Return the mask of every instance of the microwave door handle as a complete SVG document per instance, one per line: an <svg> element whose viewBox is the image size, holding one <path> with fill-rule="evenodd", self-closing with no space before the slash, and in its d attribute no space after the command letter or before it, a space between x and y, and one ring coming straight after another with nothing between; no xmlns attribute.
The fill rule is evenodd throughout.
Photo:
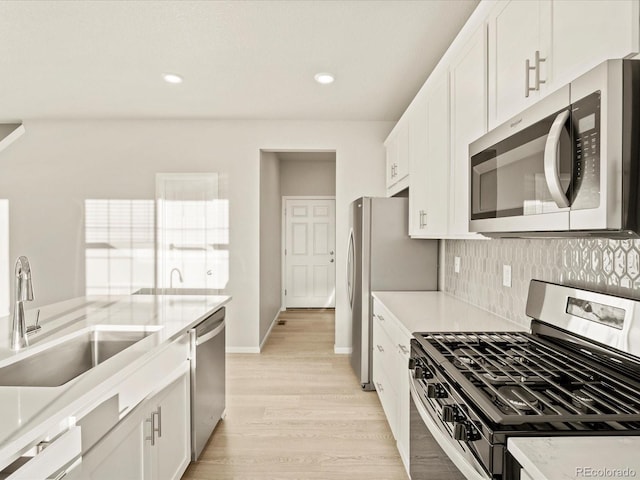
<svg viewBox="0 0 640 480"><path fill-rule="evenodd" d="M550 193L553 200L559 208L569 207L569 201L561 186L559 169L558 164L558 155L560 138L565 124L569 117L570 111L566 110L557 115L549 131L546 142L544 152L544 173L546 182Z"/></svg>

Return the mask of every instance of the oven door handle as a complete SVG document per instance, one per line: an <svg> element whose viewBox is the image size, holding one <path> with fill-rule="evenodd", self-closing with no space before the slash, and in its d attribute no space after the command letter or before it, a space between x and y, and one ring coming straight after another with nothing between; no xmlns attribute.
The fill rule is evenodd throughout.
<svg viewBox="0 0 640 480"><path fill-rule="evenodd" d="M471 464L469 460L462 455L454 444L456 441L438 427L437 422L426 409L422 402L414 384L415 380L409 371L410 397L426 427L443 450L464 476L468 480L491 480L485 473L481 473L482 468L478 465Z"/></svg>
<svg viewBox="0 0 640 480"><path fill-rule="evenodd" d="M551 196L553 200L559 208L565 208L570 206L569 201L561 185L559 168L558 163L558 157L559 145L562 132L570 114L569 110L564 110L557 115L549 131L546 142L544 152L544 175Z"/></svg>

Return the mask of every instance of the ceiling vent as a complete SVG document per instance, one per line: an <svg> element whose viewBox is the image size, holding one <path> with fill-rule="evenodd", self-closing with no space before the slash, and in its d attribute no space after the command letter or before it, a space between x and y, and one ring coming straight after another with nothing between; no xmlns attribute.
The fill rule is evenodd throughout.
<svg viewBox="0 0 640 480"><path fill-rule="evenodd" d="M4 124L0 124L0 152L6 148L18 138L24 134L25 130L23 124L19 123L12 123L10 124L6 123Z"/></svg>

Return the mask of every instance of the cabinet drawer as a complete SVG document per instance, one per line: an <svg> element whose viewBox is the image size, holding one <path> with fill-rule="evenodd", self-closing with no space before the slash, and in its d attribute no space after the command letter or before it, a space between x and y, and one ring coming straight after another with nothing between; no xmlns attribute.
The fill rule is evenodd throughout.
<svg viewBox="0 0 640 480"><path fill-rule="evenodd" d="M379 362L379 357L374 356L373 367L373 381L379 398L389 425L395 439L398 435L398 420L397 395L390 378L387 374L386 371Z"/></svg>
<svg viewBox="0 0 640 480"><path fill-rule="evenodd" d="M373 324L372 349L372 354L374 362L373 369L373 377L375 381L377 370L383 369L389 378L394 378L397 367L397 350L393 341L389 336L383 327L381 322L374 320Z"/></svg>
<svg viewBox="0 0 640 480"><path fill-rule="evenodd" d="M398 335L397 319L386 309L382 303L375 299L374 298L373 309L373 323L378 322L380 326L386 333L393 343Z"/></svg>

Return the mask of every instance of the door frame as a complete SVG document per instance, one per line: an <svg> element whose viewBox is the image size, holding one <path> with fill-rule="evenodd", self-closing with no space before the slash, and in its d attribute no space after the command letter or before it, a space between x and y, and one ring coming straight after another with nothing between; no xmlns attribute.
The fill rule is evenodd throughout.
<svg viewBox="0 0 640 480"><path fill-rule="evenodd" d="M310 195L306 196L282 196L281 203L281 311L286 311L286 298L285 294L286 284L286 257L285 253L286 245L286 200L334 200L334 208L337 210L335 203L336 197L335 195L328 196L320 195ZM337 221L334 213L334 236ZM334 287L336 284L336 276L334 276Z"/></svg>

